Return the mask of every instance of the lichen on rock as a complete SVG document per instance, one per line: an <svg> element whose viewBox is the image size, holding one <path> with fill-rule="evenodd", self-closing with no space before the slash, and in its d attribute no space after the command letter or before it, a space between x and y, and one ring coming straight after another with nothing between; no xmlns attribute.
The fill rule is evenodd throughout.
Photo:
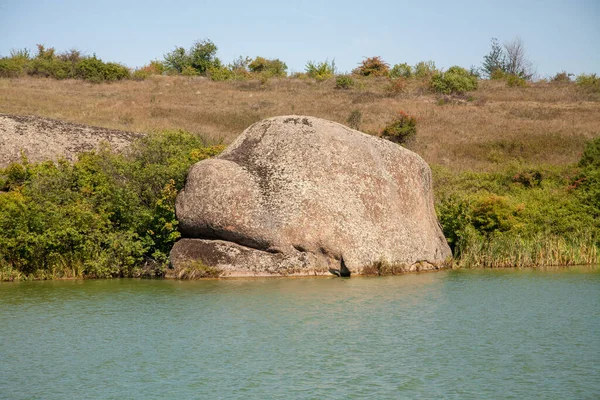
<svg viewBox="0 0 600 400"><path fill-rule="evenodd" d="M437 269L451 254L435 215L429 165L416 154L391 142L362 133L331 121L305 116L283 116L263 120L246 129L228 149L216 158L200 161L191 168L184 190L177 196L176 211L184 239L176 243L171 253L171 259L174 264L196 259L220 269L223 276L250 276L327 274L330 268L339 268L342 258L351 273L368 273L374 264L403 265L407 271L418 264L420 269Z"/></svg>

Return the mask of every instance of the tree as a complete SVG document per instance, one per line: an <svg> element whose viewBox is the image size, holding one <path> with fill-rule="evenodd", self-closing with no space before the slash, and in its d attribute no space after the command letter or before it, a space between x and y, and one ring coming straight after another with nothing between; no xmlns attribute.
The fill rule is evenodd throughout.
<svg viewBox="0 0 600 400"><path fill-rule="evenodd" d="M165 66L169 69L174 70L180 73L188 66L190 66L190 61L186 53L186 50L182 47L176 47L173 51L165 55L164 56L164 62Z"/></svg>
<svg viewBox="0 0 600 400"><path fill-rule="evenodd" d="M504 72L505 68L505 56L503 48L500 45L497 38L491 38L491 48L490 53L484 56L484 61L482 67L484 74L491 78L495 72L499 70Z"/></svg>
<svg viewBox="0 0 600 400"><path fill-rule="evenodd" d="M220 61L215 56L218 48L211 40L207 39L202 41L196 41L190 50L190 65L200 73L200 74L205 75L208 70L211 66L220 66Z"/></svg>
<svg viewBox="0 0 600 400"><path fill-rule="evenodd" d="M220 60L214 56L219 48L209 39L207 39L200 41L196 41L187 53L183 47L177 47L171 52L164 55L164 63L167 68L182 73L188 66L194 69L198 74L205 75L209 69L213 66L217 67L221 65Z"/></svg>
<svg viewBox="0 0 600 400"><path fill-rule="evenodd" d="M524 44L520 37L517 37L501 46L500 45L497 38L491 38L491 50L484 58L482 70L487 77L492 78L495 76L511 75L520 78L528 80L532 79L534 72L532 63L527 57Z"/></svg>
<svg viewBox="0 0 600 400"><path fill-rule="evenodd" d="M531 60L528 59L522 39L517 37L510 42L504 44L504 48L506 56L505 59L505 72L508 74L517 76L524 79L529 80L533 77L534 73Z"/></svg>

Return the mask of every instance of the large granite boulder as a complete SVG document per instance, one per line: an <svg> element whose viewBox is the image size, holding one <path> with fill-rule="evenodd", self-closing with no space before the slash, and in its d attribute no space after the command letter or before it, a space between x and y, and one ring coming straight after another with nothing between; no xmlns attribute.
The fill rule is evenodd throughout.
<svg viewBox="0 0 600 400"><path fill-rule="evenodd" d="M198 162L189 172L185 188L177 197L176 212L183 238L172 248L171 261L176 269L195 259L215 268L224 276L305 275L327 274L330 268L339 269L343 262L352 273L370 273L438 269L451 254L435 215L430 170L425 161L416 154L394 143L359 132L334 122L312 117L284 116L264 120L249 127L218 157Z"/></svg>

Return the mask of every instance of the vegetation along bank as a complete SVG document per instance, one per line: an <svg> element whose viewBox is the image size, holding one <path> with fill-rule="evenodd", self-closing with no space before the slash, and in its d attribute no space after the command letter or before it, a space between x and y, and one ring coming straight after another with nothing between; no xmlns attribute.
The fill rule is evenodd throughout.
<svg viewBox="0 0 600 400"><path fill-rule="evenodd" d="M436 70L432 62L413 66L398 64L390 66L377 57L363 60L352 74L336 74L334 62L308 63L305 72L287 77L285 63L260 58L241 64L244 78L217 79L213 63L199 73L184 73L185 67L204 68L199 64L184 64L189 51L184 49L180 72L172 73L176 60L151 63L157 70L140 79L113 79L81 79L84 67L44 48L36 57L22 55L24 68L8 74L6 64L14 61L18 53L0 60L0 108L3 113L40 116L132 132L152 132L133 141L128 150L119 152L107 146L82 153L77 161L29 162L25 157L0 171L0 280L84 277L156 277L179 274L167 268L167 254L179 234L174 213L174 196L182 188L188 168L197 161L217 154L246 127L270 115L307 114L340 122L371 134L383 136L419 153L433 168L437 213L454 255L456 267L495 267L561 265L597 263L600 238L600 84L593 73L572 81L568 73L559 73L551 80L533 82L530 77L494 69L496 75L463 69ZM39 73L58 59L75 66L63 76ZM177 276L208 276L215 272L198 265L196 269Z"/></svg>

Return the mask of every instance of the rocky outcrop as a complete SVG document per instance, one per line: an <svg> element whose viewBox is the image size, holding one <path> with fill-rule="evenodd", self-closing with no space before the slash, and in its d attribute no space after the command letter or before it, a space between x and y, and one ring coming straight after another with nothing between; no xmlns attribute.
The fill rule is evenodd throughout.
<svg viewBox="0 0 600 400"><path fill-rule="evenodd" d="M438 224L434 210L430 168L418 155L394 143L359 132L333 122L311 117L284 116L264 120L251 126L220 156L197 163L190 169L184 190L178 196L175 208L184 239L176 243L171 253L171 261L176 268L196 259L220 269L223 276L303 275L328 274L329 269L339 269L343 260L352 273L372 272L374 265L397 266L396 270L436 269L451 255L450 250Z"/></svg>
<svg viewBox="0 0 600 400"><path fill-rule="evenodd" d="M62 158L75 162L79 153L92 150L99 147L101 142L105 142L114 150L121 150L125 148L134 140L142 136L142 134L84 125L34 116L20 116L4 114L0 114L0 168L6 167L12 162L20 161L23 154L31 162L40 162L50 160L55 161Z"/></svg>

